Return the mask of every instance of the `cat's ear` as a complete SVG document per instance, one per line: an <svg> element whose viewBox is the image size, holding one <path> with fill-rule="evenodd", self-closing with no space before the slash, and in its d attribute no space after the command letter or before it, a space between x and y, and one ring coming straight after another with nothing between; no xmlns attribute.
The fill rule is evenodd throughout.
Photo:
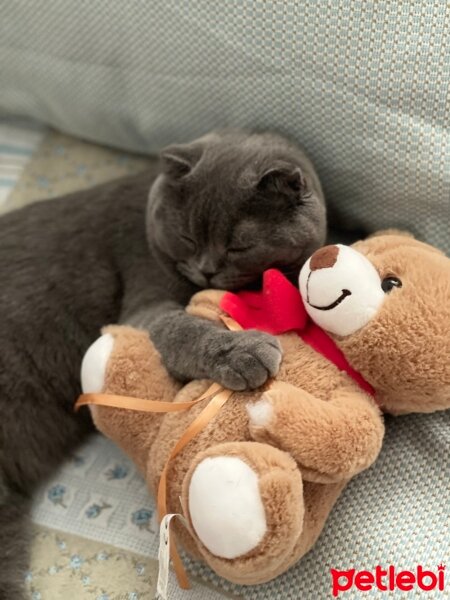
<svg viewBox="0 0 450 600"><path fill-rule="evenodd" d="M202 154L202 149L200 146L192 144L181 144L179 145L172 145L166 148L162 151L160 156L162 165L163 172L176 179L180 178L190 173L200 159Z"/></svg>
<svg viewBox="0 0 450 600"><path fill-rule="evenodd" d="M305 188L305 181L301 170L297 165L282 161L280 161L263 171L259 179L257 186L260 191L271 191L286 195L290 197L298 197Z"/></svg>

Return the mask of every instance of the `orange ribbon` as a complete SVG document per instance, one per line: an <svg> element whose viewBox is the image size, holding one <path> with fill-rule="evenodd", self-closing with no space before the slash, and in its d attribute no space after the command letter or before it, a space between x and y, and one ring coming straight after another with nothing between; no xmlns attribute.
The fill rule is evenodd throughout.
<svg viewBox="0 0 450 600"><path fill-rule="evenodd" d="M113 395L97 393L89 393L80 395L75 405L76 412L81 406L93 405L144 412L164 413L188 410L197 404L208 399L208 403L205 407L190 424L174 446L166 462L160 477L157 496L157 506L160 522L167 513L167 473L171 462L193 438L206 427L234 392L224 388L214 382L199 398L186 402L173 402L151 401L139 398L120 395ZM175 544L171 545L171 557L178 582L181 588L190 589L189 580ZM239 324L229 317L221 316L222 320L229 330L238 331L242 329Z"/></svg>
<svg viewBox="0 0 450 600"><path fill-rule="evenodd" d="M188 427L173 448L166 462L163 470L161 474L158 489L157 502L158 512L160 520L167 514L167 474L171 460L177 456L181 451L200 431L204 429L214 416L218 413L220 409L232 395L233 391L227 389L223 389L214 395L206 406ZM174 568L180 587L184 589L189 589L190 585L183 565L175 544L171 545L171 556Z"/></svg>
<svg viewBox="0 0 450 600"><path fill-rule="evenodd" d="M193 406L217 393L223 388L218 384L213 384L200 397L195 400L184 402L174 402L152 401L129 396L95 393L88 393L80 395L75 405L75 410L77 410L82 406L94 404L95 405L144 412L167 413L188 410ZM151 407L148 406L151 401Z"/></svg>

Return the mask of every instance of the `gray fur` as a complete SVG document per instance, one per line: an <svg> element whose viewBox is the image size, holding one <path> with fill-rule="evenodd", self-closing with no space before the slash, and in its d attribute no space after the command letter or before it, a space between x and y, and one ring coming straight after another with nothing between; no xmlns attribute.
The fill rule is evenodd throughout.
<svg viewBox="0 0 450 600"><path fill-rule="evenodd" d="M325 240L325 210L320 185L310 163L298 148L279 136L232 131L211 134L188 145L171 147L162 155L162 172L156 171L113 182L52 201L43 201L0 218L0 600L20 599L26 554L25 522L29 495L84 438L92 426L86 412L74 415L72 405L80 392L79 375L81 357L106 323L121 322L148 328L170 372L181 379L210 377L235 390L258 386L277 371L282 356L278 343L271 336L258 332L229 333L206 321L189 316L182 310L193 293L204 287L233 288L256 283L262 271L270 266L281 266L294 276L308 255Z"/></svg>

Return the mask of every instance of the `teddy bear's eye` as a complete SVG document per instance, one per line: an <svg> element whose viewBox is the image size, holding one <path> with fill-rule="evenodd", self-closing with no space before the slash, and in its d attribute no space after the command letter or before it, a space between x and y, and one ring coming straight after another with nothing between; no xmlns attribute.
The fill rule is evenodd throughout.
<svg viewBox="0 0 450 600"><path fill-rule="evenodd" d="M381 285L383 292L388 293L395 287L400 288L402 287L402 283L400 279L396 277L392 276L390 276L383 279Z"/></svg>

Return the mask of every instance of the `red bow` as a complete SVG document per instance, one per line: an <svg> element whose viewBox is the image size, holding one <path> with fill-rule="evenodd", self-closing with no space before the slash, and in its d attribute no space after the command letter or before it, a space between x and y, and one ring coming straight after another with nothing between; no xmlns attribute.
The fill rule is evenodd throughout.
<svg viewBox="0 0 450 600"><path fill-rule="evenodd" d="M306 311L299 290L279 271L275 269L269 269L263 275L263 283L262 290L257 292L247 291L242 291L235 294L228 292L223 296L220 307L245 329L254 328L275 335L293 331L299 335L303 341L334 364L339 370L344 371L369 395L374 396L376 391L364 378L360 373L354 370L341 351L327 333L312 321Z"/></svg>

